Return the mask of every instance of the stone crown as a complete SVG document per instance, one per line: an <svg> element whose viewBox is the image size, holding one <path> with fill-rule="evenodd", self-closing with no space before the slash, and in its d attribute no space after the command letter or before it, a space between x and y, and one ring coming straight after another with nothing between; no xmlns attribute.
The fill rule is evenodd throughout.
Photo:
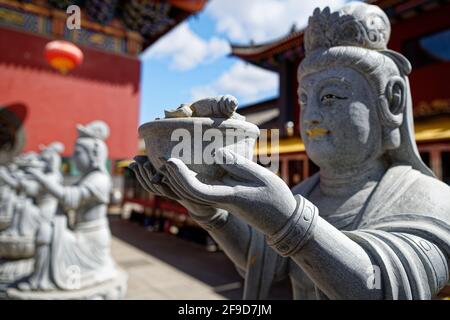
<svg viewBox="0 0 450 320"><path fill-rule="evenodd" d="M321 11L318 7L314 10L313 14L309 19L308 26L305 31L305 49L306 53L319 49L325 49L337 46L354 46L374 50L386 50L390 35L391 29L390 23L388 17L378 6L361 3L351 3L343 7L338 11L331 13L329 6Z"/></svg>

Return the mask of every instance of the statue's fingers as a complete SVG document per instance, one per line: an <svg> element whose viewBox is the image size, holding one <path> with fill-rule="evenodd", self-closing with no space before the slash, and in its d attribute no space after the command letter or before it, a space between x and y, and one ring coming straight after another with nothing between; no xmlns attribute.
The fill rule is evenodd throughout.
<svg viewBox="0 0 450 320"><path fill-rule="evenodd" d="M134 162L127 167L133 171L135 176L139 183L146 191L150 192L150 190L148 190L147 184L143 181L137 168L137 164Z"/></svg>
<svg viewBox="0 0 450 320"><path fill-rule="evenodd" d="M147 161L147 162L142 165L143 171L147 180L152 183L155 182L154 178L158 178L154 176L161 175L155 170L154 170L153 166L151 166L150 162ZM160 181L155 181L158 182Z"/></svg>
<svg viewBox="0 0 450 320"><path fill-rule="evenodd" d="M164 179L167 179L169 183L173 189L181 198L199 204L207 205L211 205L211 203L193 195L187 190L185 188L178 179L178 178L175 172L171 168L167 168L167 173Z"/></svg>
<svg viewBox="0 0 450 320"><path fill-rule="evenodd" d="M174 191L167 186L163 184L153 184L154 188L163 196L169 198L173 200L182 200Z"/></svg>
<svg viewBox="0 0 450 320"><path fill-rule="evenodd" d="M158 172L151 162L150 161L146 161L143 165L146 170L147 170L153 175L157 174Z"/></svg>
<svg viewBox="0 0 450 320"><path fill-rule="evenodd" d="M175 182L173 181L173 177L168 174L163 178L163 183L167 183L173 191L181 201L187 201L194 204L198 205L211 206L211 203L209 203L193 198L182 189L177 186L175 188Z"/></svg>
<svg viewBox="0 0 450 320"><path fill-rule="evenodd" d="M231 151L225 148L221 148L216 151L215 158L215 163L221 166L225 170L233 176L245 181L264 181L267 177L270 172L253 161Z"/></svg>
<svg viewBox="0 0 450 320"><path fill-rule="evenodd" d="M177 172L172 168L168 166L167 169L167 173L169 173L165 176L170 180L171 185L180 193L182 194L183 198L198 204L209 205L213 204L211 202L206 200L201 197L197 196L184 186L180 179Z"/></svg>
<svg viewBox="0 0 450 320"><path fill-rule="evenodd" d="M137 157L136 155L133 159L135 162L142 165L149 161L147 156L138 155Z"/></svg>
<svg viewBox="0 0 450 320"><path fill-rule="evenodd" d="M215 203L228 202L232 198L233 194L233 188L228 186L224 186L212 185L205 184L198 180L194 172L192 172L180 159L172 158L167 161L167 167L173 171L171 176L176 176L181 185L183 185L185 190L193 196L202 200Z"/></svg>
<svg viewBox="0 0 450 320"><path fill-rule="evenodd" d="M180 193L178 189L173 187L172 184L169 179L165 176L162 181L161 186L162 184L165 188L169 188L174 195L175 195L177 201L178 200L185 200L185 199L184 195Z"/></svg>
<svg viewBox="0 0 450 320"><path fill-rule="evenodd" d="M175 200L181 200L181 199L173 190L169 185L165 184L163 178L162 178L160 182L156 183L152 183L153 188L157 190L161 195L172 199Z"/></svg>
<svg viewBox="0 0 450 320"><path fill-rule="evenodd" d="M148 192L149 192L157 194L159 193L154 189L152 187L150 183L150 185L142 178L141 173L139 169L139 165L137 163L133 163L129 165L129 167L135 174L135 176L138 181L143 188Z"/></svg>
<svg viewBox="0 0 450 320"><path fill-rule="evenodd" d="M145 181L148 186L151 186L152 184L152 180L150 179L148 174L144 168L142 163L136 162L138 171L139 171L140 175L142 180Z"/></svg>
<svg viewBox="0 0 450 320"><path fill-rule="evenodd" d="M134 162L129 165L129 168L133 171L136 178L139 183L146 191L151 192L153 192L152 191L148 186L146 182L144 181L140 175L140 174L137 163Z"/></svg>

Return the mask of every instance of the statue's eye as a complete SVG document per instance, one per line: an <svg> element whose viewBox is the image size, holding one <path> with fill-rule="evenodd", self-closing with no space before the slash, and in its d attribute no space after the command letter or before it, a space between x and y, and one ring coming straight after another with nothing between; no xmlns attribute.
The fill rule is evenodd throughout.
<svg viewBox="0 0 450 320"><path fill-rule="evenodd" d="M301 93L300 98L299 100L302 107L306 106L307 102L307 98L306 94L302 94Z"/></svg>
<svg viewBox="0 0 450 320"><path fill-rule="evenodd" d="M342 97L331 94L326 94L321 97L321 102L326 102L334 100L343 100L347 99L346 97Z"/></svg>

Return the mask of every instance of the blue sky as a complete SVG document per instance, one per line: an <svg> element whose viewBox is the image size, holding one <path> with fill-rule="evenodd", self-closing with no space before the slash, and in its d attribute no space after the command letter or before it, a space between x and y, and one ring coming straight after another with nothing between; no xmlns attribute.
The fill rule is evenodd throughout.
<svg viewBox="0 0 450 320"><path fill-rule="evenodd" d="M316 6L322 7L329 6L334 10L349 0L210 0L203 11L182 23L141 54L142 67L141 78L141 102L140 123L150 121L157 117L162 117L165 109L175 108L182 103L188 103L207 96L231 94L237 97L241 106L273 97L278 96L278 74L247 64L241 60L230 56L230 43L242 44L267 42L286 35L294 23L298 29L306 25L308 17Z"/></svg>

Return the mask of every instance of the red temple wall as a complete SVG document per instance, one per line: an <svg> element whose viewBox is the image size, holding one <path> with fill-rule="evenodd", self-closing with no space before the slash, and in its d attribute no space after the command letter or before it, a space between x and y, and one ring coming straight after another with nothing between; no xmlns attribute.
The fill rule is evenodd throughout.
<svg viewBox="0 0 450 320"><path fill-rule="evenodd" d="M113 159L122 159L129 158L136 154L138 147L139 91L140 63L138 59L107 53L93 49L80 47L84 54L84 63L66 77L49 67L43 57L44 46L50 39L31 34L0 28L0 106L16 102L24 103L29 110L25 124L27 139L25 151L38 150L39 144L46 144L56 140L63 142L66 147L65 156L70 156L73 150L73 144L77 135L75 126L79 123L85 123L99 119L104 121L110 126L111 134L107 142L109 149L109 157Z"/></svg>
<svg viewBox="0 0 450 320"><path fill-rule="evenodd" d="M442 31L450 27L450 4L446 4L435 9L419 13L415 16L394 24L389 44L389 48L402 53L402 44L406 41L437 32ZM450 62L443 62L435 64L413 68L409 78L411 86L413 101L415 106L422 102L430 102L437 99L450 99L450 89L448 79L450 72Z"/></svg>

